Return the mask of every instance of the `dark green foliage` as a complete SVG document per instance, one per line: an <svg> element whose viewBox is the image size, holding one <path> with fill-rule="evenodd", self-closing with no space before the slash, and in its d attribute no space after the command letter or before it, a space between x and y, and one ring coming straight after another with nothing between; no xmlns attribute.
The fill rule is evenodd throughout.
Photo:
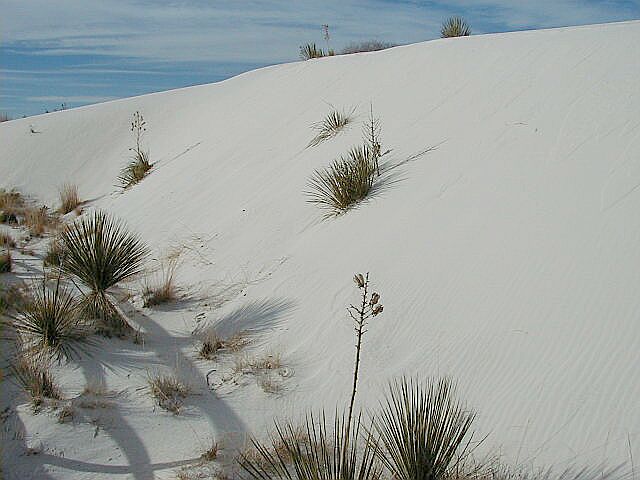
<svg viewBox="0 0 640 480"><path fill-rule="evenodd" d="M400 381L392 384L386 401L382 406L382 411L375 421L375 429L380 436L382 446L379 456L382 462L398 480L442 480L464 453L468 435L476 413L467 410L456 400L453 386L447 378L437 381L429 380L423 386L415 381L404 378Z"/></svg>
<svg viewBox="0 0 640 480"><path fill-rule="evenodd" d="M471 33L471 28L462 17L456 16L447 19L443 24L441 28L441 37L444 38L454 37L469 36Z"/></svg>
<svg viewBox="0 0 640 480"><path fill-rule="evenodd" d="M371 191L374 185L376 177L376 169L372 150L366 145L355 147L350 150L347 156L334 161L328 168L315 171L308 183L309 190L307 191L308 201L317 204L327 211L327 216L343 213L365 199Z"/></svg>
<svg viewBox="0 0 640 480"><path fill-rule="evenodd" d="M349 112L341 112L337 110L333 110L320 122L314 123L311 127L319 133L310 141L307 147L315 146L335 136L336 135L353 120L353 111Z"/></svg>
<svg viewBox="0 0 640 480"><path fill-rule="evenodd" d="M300 58L304 60L308 60L310 59L323 57L327 55L322 48L317 47L315 43L309 43L300 47Z"/></svg>
<svg viewBox="0 0 640 480"><path fill-rule="evenodd" d="M276 424L275 434L271 436L270 444L251 439L257 455L241 454L238 461L244 473L244 478L263 480L279 479L296 480L321 479L326 480L363 480L380 478L381 471L376 462L377 440L370 434L365 434L359 417L350 435L348 431L348 421L336 413L332 428L328 426L323 412L318 422L312 415L307 417L305 434L301 435L292 423Z"/></svg>
<svg viewBox="0 0 640 480"><path fill-rule="evenodd" d="M92 314L108 322L117 314L117 310L107 297L107 290L122 281L141 273L144 260L148 254L148 249L137 236L127 231L123 223L100 211L96 211L91 216L79 219L64 230L61 235L65 256L62 267L65 272L78 278L91 292L85 296L84 303L85 312Z"/></svg>
<svg viewBox="0 0 640 480"><path fill-rule="evenodd" d="M32 289L31 301L22 307L18 307L18 313L14 318L13 326L22 339L23 345L23 353L28 357L40 357L57 361L68 360L77 357L82 350L82 344L89 332L87 326L81 319L76 301L69 291L61 285L59 277L52 289L47 287L46 279Z"/></svg>

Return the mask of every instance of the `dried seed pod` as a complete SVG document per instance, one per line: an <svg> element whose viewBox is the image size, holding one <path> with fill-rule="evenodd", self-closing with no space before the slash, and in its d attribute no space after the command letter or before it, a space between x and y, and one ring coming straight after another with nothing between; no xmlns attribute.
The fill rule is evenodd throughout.
<svg viewBox="0 0 640 480"><path fill-rule="evenodd" d="M354 277L354 281L358 286L358 288L363 288L365 284L365 280L362 274L356 274Z"/></svg>
<svg viewBox="0 0 640 480"><path fill-rule="evenodd" d="M380 298L379 294L377 293L373 293L369 302L371 306L376 305L378 302Z"/></svg>
<svg viewBox="0 0 640 480"><path fill-rule="evenodd" d="M373 309L372 313L374 316L378 315L378 314L383 312L383 305L378 305Z"/></svg>

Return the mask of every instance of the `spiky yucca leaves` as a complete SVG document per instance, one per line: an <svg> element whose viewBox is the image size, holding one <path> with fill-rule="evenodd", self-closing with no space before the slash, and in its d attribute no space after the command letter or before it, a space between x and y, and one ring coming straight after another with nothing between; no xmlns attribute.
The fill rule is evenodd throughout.
<svg viewBox="0 0 640 480"><path fill-rule="evenodd" d="M30 397L35 408L41 405L45 398L59 400L63 398L60 388L51 374L47 364L42 359L32 358L21 358L11 368L11 372L15 381Z"/></svg>
<svg viewBox="0 0 640 480"><path fill-rule="evenodd" d="M382 411L375 421L375 430L380 434L382 446L379 456L382 462L398 480L440 480L444 478L461 454L476 413L467 410L454 397L454 388L449 379L429 380L423 385L415 381L404 378L390 385L389 394L382 406Z"/></svg>
<svg viewBox="0 0 640 480"><path fill-rule="evenodd" d="M458 16L454 16L447 19L443 24L441 28L441 37L444 38L468 36L471 34L471 28L463 18Z"/></svg>
<svg viewBox="0 0 640 480"><path fill-rule="evenodd" d="M242 453L237 461L244 472L244 478L263 480L279 479L296 480L363 480L380 478L381 471L376 462L377 441L371 433L364 433L359 416L350 437L348 431L348 421L336 413L332 429L328 426L323 412L318 422L311 414L307 417L305 435L301 436L299 430L292 424L288 422L281 424L277 423L269 444L252 439L252 444L258 454L251 456Z"/></svg>
<svg viewBox="0 0 640 480"><path fill-rule="evenodd" d="M322 48L317 47L315 43L309 43L300 47L300 58L304 60L308 60L314 58L318 58L326 56L326 55Z"/></svg>
<svg viewBox="0 0 640 480"><path fill-rule="evenodd" d="M121 172L118 179L122 188L126 189L140 182L147 174L152 167L149 158L149 152L140 150L139 151L135 151L129 163Z"/></svg>
<svg viewBox="0 0 640 480"><path fill-rule="evenodd" d="M324 141L336 136L345 127L353 120L353 110L350 112L341 112L337 110L333 110L320 122L314 123L311 127L319 133L311 140L307 146L308 147L316 146Z"/></svg>
<svg viewBox="0 0 640 480"><path fill-rule="evenodd" d="M327 168L323 170L316 170L308 182L309 189L306 193L308 197L308 201L316 204L327 211L327 217L345 212L366 198L373 188L376 177L376 169L371 149L366 145L351 149L346 157L342 157L334 162Z"/></svg>
<svg viewBox="0 0 640 480"><path fill-rule="evenodd" d="M83 348L83 344L89 332L87 324L81 320L77 302L69 290L60 284L59 276L53 288L48 287L45 279L33 287L31 293L31 301L19 309L17 315L13 317L13 326L21 338L23 346L22 350L26 357L35 357L58 361L67 360L78 357Z"/></svg>
<svg viewBox="0 0 640 480"><path fill-rule="evenodd" d="M84 303L86 311L95 315L102 320L115 326L112 321L117 318L123 320L117 313L117 308L110 302L107 292L113 286L140 273L145 259L149 252L148 249L138 237L127 230L123 223L104 212L96 211L91 216L80 219L67 227L61 234L65 256L62 267L65 272L78 278L91 292L85 296Z"/></svg>

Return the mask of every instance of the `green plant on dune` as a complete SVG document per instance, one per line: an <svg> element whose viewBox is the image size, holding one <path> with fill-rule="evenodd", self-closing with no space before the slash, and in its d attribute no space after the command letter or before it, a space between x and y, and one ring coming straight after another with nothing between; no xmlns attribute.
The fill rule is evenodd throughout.
<svg viewBox="0 0 640 480"><path fill-rule="evenodd" d="M104 212L96 211L90 216L79 219L65 228L61 234L61 239L65 253L62 270L78 279L90 291L83 294L83 308L86 313L102 321L107 326L117 330L127 329L127 323L109 297L108 291L117 284L141 273L143 262L149 253L148 249L138 237L127 230L124 224Z"/></svg>
<svg viewBox="0 0 640 480"><path fill-rule="evenodd" d="M145 119L140 112L136 111L133 116L131 124L131 130L134 136L135 143L135 147L128 149L133 152L130 162L122 170L118 178L121 186L126 189L140 182L148 173L152 166L150 159L149 150L143 150L141 143L142 139L147 129Z"/></svg>
<svg viewBox="0 0 640 480"><path fill-rule="evenodd" d="M463 18L458 16L453 16L444 21L441 28L441 38L459 37L471 35L471 28Z"/></svg>

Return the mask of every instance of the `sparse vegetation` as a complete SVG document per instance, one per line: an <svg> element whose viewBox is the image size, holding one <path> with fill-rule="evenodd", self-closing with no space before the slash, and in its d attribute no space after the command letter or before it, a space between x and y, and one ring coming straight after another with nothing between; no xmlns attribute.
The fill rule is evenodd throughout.
<svg viewBox="0 0 640 480"><path fill-rule="evenodd" d="M459 37L471 35L471 28L463 18L458 16L453 16L444 21L441 30L441 38Z"/></svg>
<svg viewBox="0 0 640 480"><path fill-rule="evenodd" d="M186 384L175 374L170 374L157 373L149 375L148 382L151 393L160 407L177 415L180 411L185 399L191 392L190 387Z"/></svg>
<svg viewBox="0 0 640 480"><path fill-rule="evenodd" d="M156 273L155 277L147 278L143 293L144 305L146 307L154 306L174 301L177 299L178 294L175 282L175 277L179 264L179 256L171 256L161 263L160 271Z"/></svg>
<svg viewBox="0 0 640 480"><path fill-rule="evenodd" d="M207 462L210 462L215 461L218 455L219 446L217 442L213 441L211 445L205 450L201 456L202 459Z"/></svg>
<svg viewBox="0 0 640 480"><path fill-rule="evenodd" d="M77 220L62 231L61 238L66 254L62 267L65 272L74 276L91 291L83 296L83 309L85 313L100 320L102 324L117 331L130 330L130 327L112 303L107 294L111 287L140 273L144 259L148 254L148 249L137 236L127 231L125 225L104 212L96 211L92 216L81 218Z"/></svg>
<svg viewBox="0 0 640 480"><path fill-rule="evenodd" d="M60 237L54 237L49 243L44 255L43 262L44 267L61 267L65 256L64 244Z"/></svg>
<svg viewBox="0 0 640 480"><path fill-rule="evenodd" d="M13 238L10 234L4 232L0 232L0 247L4 247L8 249L11 248L15 248L16 244Z"/></svg>
<svg viewBox="0 0 640 480"><path fill-rule="evenodd" d="M389 394L375 423L376 430L380 436L383 447L378 453L379 458L397 480L433 480L449 478L449 474L465 456L468 444L470 429L476 415L455 399L454 389L449 379L442 379L438 381L428 380L424 386L416 381L403 379L390 385Z"/></svg>
<svg viewBox="0 0 640 480"><path fill-rule="evenodd" d="M341 52L341 54L350 54L363 52L367 52L378 51L394 47L395 45L391 43L377 40L368 40L364 41L358 42L353 42L346 46Z"/></svg>
<svg viewBox="0 0 640 480"><path fill-rule="evenodd" d="M210 360L215 358L218 351L219 350L224 347L224 342L218 335L213 327L209 327L203 331L200 335L200 339L201 345L199 351L199 357Z"/></svg>
<svg viewBox="0 0 640 480"><path fill-rule="evenodd" d="M315 58L319 58L323 57L327 55L322 48L317 47L315 43L308 43L300 47L300 58L303 60L307 60Z"/></svg>
<svg viewBox="0 0 640 480"><path fill-rule="evenodd" d="M47 230L49 228L53 226L57 223L57 219L49 213L47 206L40 206L42 207L26 208L24 214L24 223L32 236L42 236Z"/></svg>
<svg viewBox="0 0 640 480"><path fill-rule="evenodd" d="M53 288L48 287L45 279L33 288L30 302L22 308L18 308L18 314L14 317L13 326L22 339L22 353L27 357L43 358L47 360L55 360L59 362L77 357L82 350L82 343L88 333L87 327L80 317L76 300L66 288L60 284L60 278L57 278Z"/></svg>
<svg viewBox="0 0 640 480"><path fill-rule="evenodd" d="M375 166L376 173L379 177L380 174L379 159L383 155L382 150L381 138L382 128L380 119L373 114L373 106L371 103L369 117L363 127L363 136L371 156L371 160Z"/></svg>
<svg viewBox="0 0 640 480"><path fill-rule="evenodd" d="M11 368L13 377L18 385L28 394L35 410L41 406L45 399L61 400L63 398L61 390L50 372L47 364L43 359L31 358L20 358Z"/></svg>
<svg viewBox="0 0 640 480"><path fill-rule="evenodd" d="M17 224L17 217L24 207L25 203L23 196L17 190L8 190L0 189L0 217L1 223L10 223Z"/></svg>
<svg viewBox="0 0 640 480"><path fill-rule="evenodd" d="M278 353L267 353L261 356L240 355L235 358L234 371L237 373L250 373L255 374L271 370L276 370L282 368L281 355Z"/></svg>
<svg viewBox="0 0 640 480"><path fill-rule="evenodd" d="M344 112L345 111L332 110L322 121L313 124L312 128L318 132L315 137L311 140L307 146L308 147L316 146L325 141L335 136L343 130L353 119L354 111Z"/></svg>
<svg viewBox="0 0 640 480"><path fill-rule="evenodd" d="M334 161L328 168L315 171L308 183L307 195L309 203L315 203L327 212L326 216L338 215L347 211L359 203L367 197L373 188L376 177L376 166L374 152L366 145L355 147L350 150L347 156Z"/></svg>
<svg viewBox="0 0 640 480"><path fill-rule="evenodd" d="M60 213L66 214L76 209L80 205L81 201L79 195L77 185L68 183L62 186L59 191L60 205Z"/></svg>
<svg viewBox="0 0 640 480"><path fill-rule="evenodd" d="M11 253L9 249L4 250L0 249L0 273L4 273L11 272L12 268L12 257Z"/></svg>

